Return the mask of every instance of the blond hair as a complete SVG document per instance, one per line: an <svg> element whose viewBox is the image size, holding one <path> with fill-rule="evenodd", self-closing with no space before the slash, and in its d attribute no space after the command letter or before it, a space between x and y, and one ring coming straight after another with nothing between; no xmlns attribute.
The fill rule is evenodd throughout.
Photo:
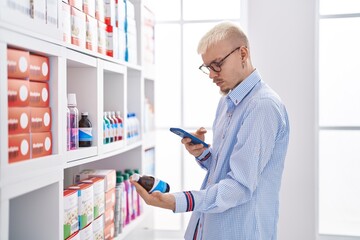
<svg viewBox="0 0 360 240"><path fill-rule="evenodd" d="M198 54L204 54L207 50L209 48L215 44L221 41L225 40L233 43L235 45L232 47L241 46L245 46L249 49L249 44L248 39L246 35L242 30L239 25L236 24L232 22L228 22L226 21L217 24L204 35L199 42L197 50Z"/></svg>

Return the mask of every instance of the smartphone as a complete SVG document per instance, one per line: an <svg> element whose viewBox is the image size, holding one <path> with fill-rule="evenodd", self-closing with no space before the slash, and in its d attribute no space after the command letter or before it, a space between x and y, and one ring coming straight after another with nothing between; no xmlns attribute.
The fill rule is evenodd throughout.
<svg viewBox="0 0 360 240"><path fill-rule="evenodd" d="M170 128L170 131L183 138L187 137L191 139L191 143L194 144L203 144L204 147L208 148L209 146L209 145L200 139L191 134L180 128Z"/></svg>

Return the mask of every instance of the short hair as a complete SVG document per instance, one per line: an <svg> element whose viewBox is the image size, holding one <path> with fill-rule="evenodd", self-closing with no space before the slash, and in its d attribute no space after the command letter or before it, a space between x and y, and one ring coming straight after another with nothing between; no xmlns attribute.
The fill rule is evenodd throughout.
<svg viewBox="0 0 360 240"><path fill-rule="evenodd" d="M211 29L203 36L199 42L197 50L198 54L204 54L207 50L208 48L217 43L221 41L226 40L233 41L236 46L240 44L241 46L245 46L249 49L249 44L248 39L246 35L240 27L240 26L232 22L225 21L220 23L216 25Z"/></svg>

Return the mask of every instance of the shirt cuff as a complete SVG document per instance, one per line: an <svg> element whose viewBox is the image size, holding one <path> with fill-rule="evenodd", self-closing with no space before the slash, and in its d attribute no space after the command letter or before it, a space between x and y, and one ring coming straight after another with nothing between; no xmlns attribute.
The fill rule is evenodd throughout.
<svg viewBox="0 0 360 240"><path fill-rule="evenodd" d="M200 156L196 157L197 160L201 162L206 161L211 155L210 149L206 149Z"/></svg>
<svg viewBox="0 0 360 240"><path fill-rule="evenodd" d="M174 213L179 213L193 211L195 207L195 202L194 197L191 191L183 191L185 192L181 192L173 193L173 194L175 198L175 202L176 204Z"/></svg>

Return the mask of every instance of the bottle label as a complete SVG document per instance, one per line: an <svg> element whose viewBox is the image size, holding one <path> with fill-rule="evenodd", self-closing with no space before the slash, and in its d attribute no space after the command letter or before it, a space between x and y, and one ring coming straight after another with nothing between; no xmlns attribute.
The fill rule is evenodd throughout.
<svg viewBox="0 0 360 240"><path fill-rule="evenodd" d="M92 141L93 139L92 132L92 128L79 128L79 141Z"/></svg>
<svg viewBox="0 0 360 240"><path fill-rule="evenodd" d="M159 192L165 193L167 188L167 183L166 183L163 181L156 178L155 177L155 181L153 187L149 192L150 193L158 191Z"/></svg>

